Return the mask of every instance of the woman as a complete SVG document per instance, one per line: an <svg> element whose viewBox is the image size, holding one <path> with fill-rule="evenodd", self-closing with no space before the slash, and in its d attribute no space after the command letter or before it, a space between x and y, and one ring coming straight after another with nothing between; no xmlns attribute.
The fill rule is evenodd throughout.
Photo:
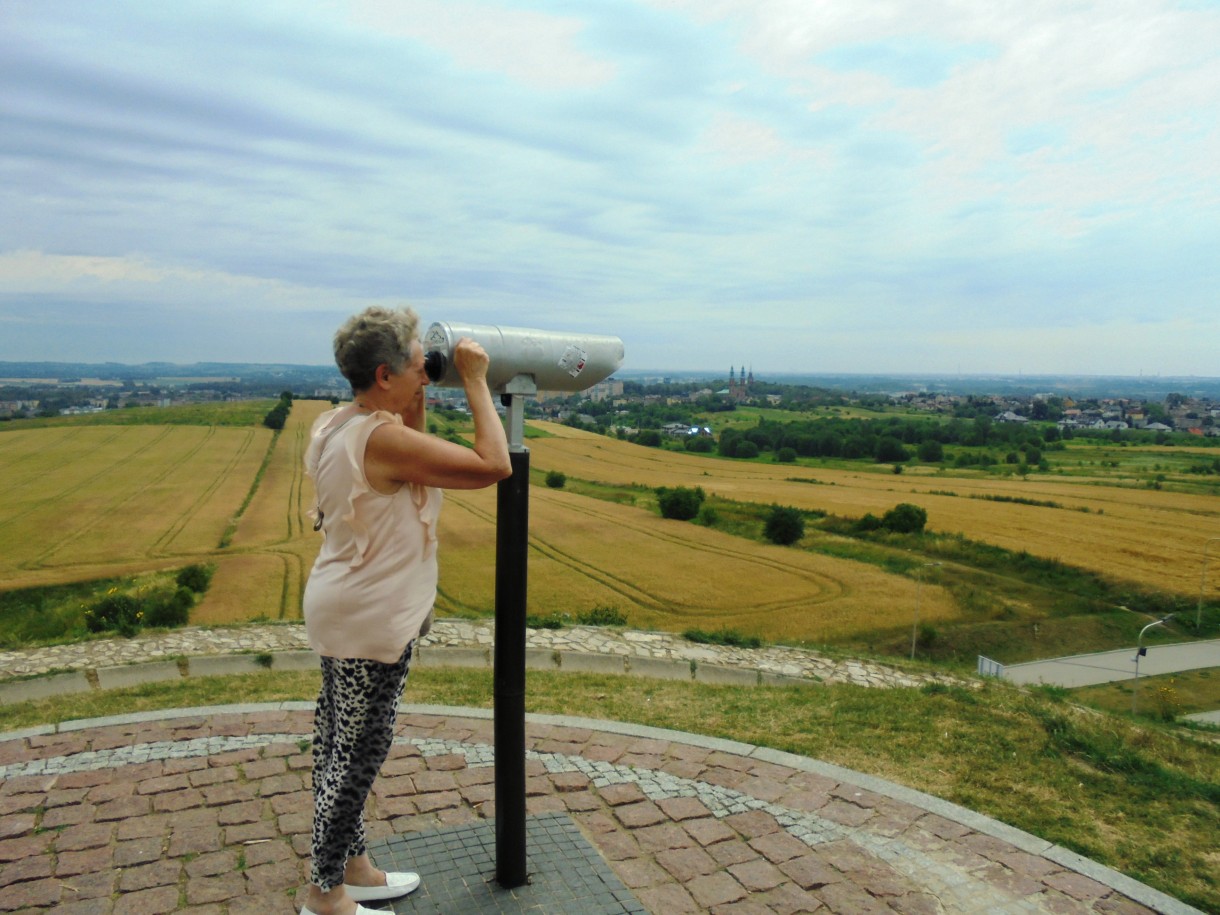
<svg viewBox="0 0 1220 915"><path fill-rule="evenodd" d="M425 433L424 358L414 311L371 308L349 319L334 336L336 363L353 388L354 403L325 413L314 425L305 462L318 494L317 523L325 538L304 592L304 616L311 645L321 657L323 679L315 717L313 862L303 915L373 915L358 902L396 898L412 891L420 884L416 873L384 873L373 866L366 852L362 807L392 742L398 699L405 682L415 642L437 595L436 528L443 488L470 489L487 486L511 474L506 440L486 382L488 356L478 344L463 338L454 349L454 364L462 379L476 432L473 451Z"/></svg>

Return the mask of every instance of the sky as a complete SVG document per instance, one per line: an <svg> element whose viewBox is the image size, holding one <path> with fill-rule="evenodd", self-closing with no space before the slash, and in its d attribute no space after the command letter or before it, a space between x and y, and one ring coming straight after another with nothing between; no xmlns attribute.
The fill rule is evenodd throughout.
<svg viewBox="0 0 1220 915"><path fill-rule="evenodd" d="M629 369L795 372L989 373L1220 376L1220 10L1217 0L624 0L320 0L313 2L202 0L0 0L0 361L330 363L332 333L347 316L370 305L412 305L423 319L621 336Z"/></svg>

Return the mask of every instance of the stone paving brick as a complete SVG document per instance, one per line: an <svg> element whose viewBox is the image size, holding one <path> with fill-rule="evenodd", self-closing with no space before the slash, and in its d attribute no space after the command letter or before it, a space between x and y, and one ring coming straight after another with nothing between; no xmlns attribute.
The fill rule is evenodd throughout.
<svg viewBox="0 0 1220 915"><path fill-rule="evenodd" d="M149 915L149 913L163 913L176 911L180 893L176 886L163 886L122 895L116 900L113 910L113 915Z"/></svg>
<svg viewBox="0 0 1220 915"><path fill-rule="evenodd" d="M197 905L210 902L222 902L245 894L245 880L242 874L230 873L216 877L209 877L189 880L186 885L186 896L188 904Z"/></svg>
<svg viewBox="0 0 1220 915"><path fill-rule="evenodd" d="M175 858L187 855L196 855L219 850L221 846L221 837L218 829L211 827L196 827L182 830L177 830L172 833L168 853L170 857Z"/></svg>
<svg viewBox="0 0 1220 915"><path fill-rule="evenodd" d="M747 839L759 837L780 831L781 828L773 815L765 812L756 810L724 817L725 824Z"/></svg>
<svg viewBox="0 0 1220 915"><path fill-rule="evenodd" d="M108 846L115 833L115 826L109 823L99 824L88 823L70 827L61 832L54 840L55 848L58 853Z"/></svg>
<svg viewBox="0 0 1220 915"><path fill-rule="evenodd" d="M708 846L731 839L737 838L737 834L720 820L709 817L704 819L688 820L682 823L684 829L697 843L703 846Z"/></svg>
<svg viewBox="0 0 1220 915"><path fill-rule="evenodd" d="M191 787L200 788L232 781L236 781L239 777L238 767L234 765L214 766L206 769L191 771L188 776Z"/></svg>
<svg viewBox="0 0 1220 915"><path fill-rule="evenodd" d="M225 849L220 851L202 855L187 862L185 868L188 877L214 876L236 870L238 862L238 855L235 850Z"/></svg>
<svg viewBox="0 0 1220 915"><path fill-rule="evenodd" d="M93 899L84 899L72 902L61 901L55 908L56 915L110 915L113 910L113 901L107 898L97 898Z"/></svg>
<svg viewBox="0 0 1220 915"><path fill-rule="evenodd" d="M892 915L892 908L871 896L863 889L848 882L838 882L825 885L815 892L832 912L850 913L854 915Z"/></svg>
<svg viewBox="0 0 1220 915"><path fill-rule="evenodd" d="M37 820L36 815L32 813L24 813L0 817L0 840L16 838L32 833L35 828Z"/></svg>
<svg viewBox="0 0 1220 915"><path fill-rule="evenodd" d="M719 872L705 876L696 877L685 885L691 895L703 908L708 909L745 898L747 894L745 889L727 872Z"/></svg>
<svg viewBox="0 0 1220 915"><path fill-rule="evenodd" d="M603 801L612 807L618 807L638 803L647 799L638 784L632 783L610 785L601 789L599 793Z"/></svg>
<svg viewBox="0 0 1220 915"><path fill-rule="evenodd" d="M102 867L96 871L84 873L66 878L57 873L55 878L63 883L63 893L60 902L74 902L82 900L108 897L113 895L118 876L112 868Z"/></svg>
<svg viewBox="0 0 1220 915"><path fill-rule="evenodd" d="M6 888L0 896L0 905L4 911L19 911L23 909L53 906L60 900L63 890L61 882L51 878L20 883Z"/></svg>
<svg viewBox="0 0 1220 915"><path fill-rule="evenodd" d="M119 875L119 892L127 894L136 893L140 891L159 887L176 886L183 873L181 861L163 859L144 865L124 868Z"/></svg>
<svg viewBox="0 0 1220 915"><path fill-rule="evenodd" d="M838 799L834 799L819 809L819 815L828 820L847 826L856 827L864 825L875 815L873 810Z"/></svg>
<svg viewBox="0 0 1220 915"><path fill-rule="evenodd" d="M777 865L778 869L803 889L810 890L843 880L842 873L831 866L818 855L811 853L790 859Z"/></svg>
<svg viewBox="0 0 1220 915"><path fill-rule="evenodd" d="M773 890L758 896L759 901L764 902L775 915L795 915L809 912L826 911L824 904L814 896L802 890L790 883L785 883Z"/></svg>
<svg viewBox="0 0 1220 915"><path fill-rule="evenodd" d="M1107 894L1110 889L1083 875L1066 871L1050 875L1044 878L1043 883L1077 900L1091 900L1099 898Z"/></svg>
<svg viewBox="0 0 1220 915"><path fill-rule="evenodd" d="M776 832L753 839L748 842L749 846L757 851L773 863L780 863L805 854L809 847L799 840L784 832Z"/></svg>
<svg viewBox="0 0 1220 915"><path fill-rule="evenodd" d="M748 861L758 859L758 853L740 840L735 839L708 846L706 850L717 862L726 867Z"/></svg>
<svg viewBox="0 0 1220 915"><path fill-rule="evenodd" d="M133 796L117 798L99 805L94 815L94 820L99 823L138 818L152 811L151 799L144 797Z"/></svg>
<svg viewBox="0 0 1220 915"><path fill-rule="evenodd" d="M656 863L670 873L679 883L686 884L698 876L710 874L719 869L719 864L703 850L698 848L681 848L658 851L655 856Z"/></svg>
<svg viewBox="0 0 1220 915"><path fill-rule="evenodd" d="M38 855L20 859L0 867L0 886L7 886L17 883L49 877L52 875L52 862L50 856Z"/></svg>
<svg viewBox="0 0 1220 915"><path fill-rule="evenodd" d="M668 915L698 915L703 909L686 890L672 882L639 890L636 894L640 901L650 912Z"/></svg>
<svg viewBox="0 0 1220 915"><path fill-rule="evenodd" d="M656 864L651 858L637 858L616 862L613 869L616 874L623 882L627 886L632 889L655 886L670 880L670 875Z"/></svg>
<svg viewBox="0 0 1220 915"><path fill-rule="evenodd" d="M654 852L666 849L692 848L697 845L686 830L672 822L661 822L655 825L634 830L632 834L642 849L646 852Z"/></svg>
<svg viewBox="0 0 1220 915"><path fill-rule="evenodd" d="M654 825L666 821L667 818L657 805L647 799L636 803L623 805L615 808L615 815L626 828L633 829Z"/></svg>
<svg viewBox="0 0 1220 915"><path fill-rule="evenodd" d="M158 836L135 839L130 841L118 842L114 845L113 862L115 867L124 868L146 863L160 859L163 853L164 840Z"/></svg>
<svg viewBox="0 0 1220 915"><path fill-rule="evenodd" d="M100 848L91 848L82 852L67 852L57 855L55 863L55 876L59 878L72 877L82 874L96 874L100 871L113 871L113 851L107 844Z"/></svg>
<svg viewBox="0 0 1220 915"><path fill-rule="evenodd" d="M750 893L763 892L776 887L787 881L787 876L769 862L756 859L729 866L726 870Z"/></svg>
<svg viewBox="0 0 1220 915"><path fill-rule="evenodd" d="M38 827L45 830L57 829L64 826L75 825L92 822L97 808L90 804L75 804L77 805L49 808L43 815Z"/></svg>

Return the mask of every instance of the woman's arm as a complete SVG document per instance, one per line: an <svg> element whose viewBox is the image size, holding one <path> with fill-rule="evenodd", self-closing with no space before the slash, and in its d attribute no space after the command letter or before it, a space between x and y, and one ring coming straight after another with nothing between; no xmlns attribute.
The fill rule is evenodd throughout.
<svg viewBox="0 0 1220 915"><path fill-rule="evenodd" d="M475 440L473 450L422 432L423 412L417 414L420 427L399 426L386 424L379 427L370 436L365 456L365 471L374 488L383 489L394 483L408 482L453 489L480 489L511 475L506 437L486 381L488 358L482 347L464 338L454 348L455 365L462 379L475 427Z"/></svg>

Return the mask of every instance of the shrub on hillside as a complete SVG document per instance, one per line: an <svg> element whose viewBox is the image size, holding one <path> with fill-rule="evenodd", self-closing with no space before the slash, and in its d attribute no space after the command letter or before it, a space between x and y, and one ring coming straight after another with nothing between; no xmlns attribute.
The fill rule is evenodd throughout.
<svg viewBox="0 0 1220 915"><path fill-rule="evenodd" d="M743 440L737 444L735 451L733 456L737 458L750 459L757 458L760 452L756 443L748 440Z"/></svg>
<svg viewBox="0 0 1220 915"><path fill-rule="evenodd" d="M560 471L552 470L546 474L545 480L546 484L549 488L562 489L566 484L566 475Z"/></svg>
<svg viewBox="0 0 1220 915"><path fill-rule="evenodd" d="M201 594L207 591L215 567L199 564L194 564L183 568L176 575L176 585L184 587L197 594Z"/></svg>
<svg viewBox="0 0 1220 915"><path fill-rule="evenodd" d="M764 528L764 536L773 543L781 545L790 545L800 540L804 534L804 516L797 508L775 505L771 509L767 517Z"/></svg>
<svg viewBox="0 0 1220 915"><path fill-rule="evenodd" d="M918 506L908 503L901 503L887 512L881 519L880 526L895 533L921 533L924 529L927 519L926 510Z"/></svg>
<svg viewBox="0 0 1220 915"><path fill-rule="evenodd" d="M776 453L775 460L781 463L792 463L796 461L797 457L797 453L794 448L785 446L780 448Z"/></svg>
<svg viewBox="0 0 1220 915"><path fill-rule="evenodd" d="M145 605L143 624L152 627L174 628L186 625L189 621L189 614L195 602L195 593L190 587L182 586L164 600L148 601Z"/></svg>
<svg viewBox="0 0 1220 915"><path fill-rule="evenodd" d="M663 487L657 489L658 504L663 517L670 519L689 521L696 517L705 499L705 494L700 486L693 489L685 487L678 487L671 489Z"/></svg>
<svg viewBox="0 0 1220 915"><path fill-rule="evenodd" d="M99 633L112 631L127 637L133 636L138 630L143 621L143 611L139 601L127 594L110 594L100 600L87 609L84 617L86 626L90 632Z"/></svg>

